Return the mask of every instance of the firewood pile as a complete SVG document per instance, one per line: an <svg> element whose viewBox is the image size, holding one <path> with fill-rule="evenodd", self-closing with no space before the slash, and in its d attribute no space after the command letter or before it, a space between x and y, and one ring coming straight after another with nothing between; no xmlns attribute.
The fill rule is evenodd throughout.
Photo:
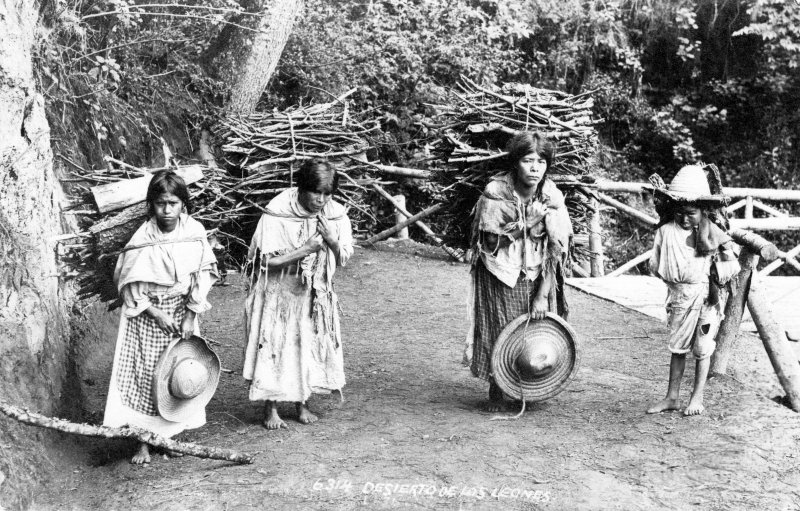
<svg viewBox="0 0 800 511"><path fill-rule="evenodd" d="M556 148L556 156L549 175L564 193L576 233L588 233L589 200L576 185L582 182L593 182L597 170L594 159L597 143L597 134L594 126L598 121L592 117L593 100L590 92L575 95L513 83L497 88L482 87L465 78L458 86L450 91L448 104L432 105L438 112L437 124L441 133L431 149L432 179L439 191L439 200L448 205L443 215L447 220L446 237L451 243L464 245L468 240L470 213L479 195L491 177L504 170L504 148L508 140L519 131L539 132L553 142Z"/></svg>
<svg viewBox="0 0 800 511"><path fill-rule="evenodd" d="M465 79L443 104L434 106L438 111L430 159L418 163L429 170L407 168L367 161L367 153L376 154L373 141L382 136L377 122L368 122L349 112L348 92L328 103L257 113L247 117L221 119L212 130L219 150L216 156L220 166L170 166L187 180L193 205L193 217L202 222L221 247L248 246L249 236L267 202L294 183L294 173L305 159L323 158L333 162L341 174L338 200L347 206L357 235L375 234L374 205L389 198L394 181L381 181L380 176L390 175L389 179L415 178L413 182L424 187L431 203L416 205L421 212L417 224L428 238L459 260L468 241L470 212L489 178L502 169L503 146L519 130L539 131L554 142L558 151L551 176L566 194L568 207L577 233L588 232L589 203L576 184L592 181L595 170L593 156L597 142L590 94L572 95L513 83L496 89L482 87ZM112 277L119 253L147 215L143 192L153 169L140 169L109 157L108 169L85 171L74 176L79 182L69 213L78 216L79 231L59 238L59 251L64 275L78 278L80 298L98 297L105 302L117 299ZM432 223L438 234L421 222L423 217L438 212ZM386 231L369 239L373 240L391 235Z"/></svg>
<svg viewBox="0 0 800 511"><path fill-rule="evenodd" d="M245 247L249 244L248 235L268 201L293 184L295 171L304 160L317 157L333 161L341 174L338 200L347 205L356 233L363 233L372 220L371 208L367 202L367 186L381 181L372 176L375 168L364 163L369 145L365 137L378 129L358 122L350 116L344 98L353 91L329 103L253 115L245 118L230 118L220 121L214 130L219 140L224 167L197 165L169 168L185 174L193 207L192 216L201 222L222 245ZM59 239L60 259L64 267L64 275L78 278L80 299L98 297L105 302L117 299L112 277L119 253L147 216L142 187L134 187L136 180L147 178L154 169L141 169L110 158L108 169L83 171L73 177L84 184L75 186L83 191L74 194L70 214L78 215L80 231ZM124 185L118 189L104 190L116 183Z"/></svg>
<svg viewBox="0 0 800 511"><path fill-rule="evenodd" d="M245 192L248 199L264 205L281 191L294 184L294 172L306 159L321 158L332 162L341 174L338 200L350 208L349 215L357 232L363 232L372 214L365 200L365 186L374 182L374 168L366 164L366 154L371 145L369 139L379 131L379 124L363 122L351 115L346 98L357 89L352 89L329 103L307 106L292 107L284 111L258 112L246 117L224 118L213 130L220 144L223 159L231 173L243 175L235 189Z"/></svg>

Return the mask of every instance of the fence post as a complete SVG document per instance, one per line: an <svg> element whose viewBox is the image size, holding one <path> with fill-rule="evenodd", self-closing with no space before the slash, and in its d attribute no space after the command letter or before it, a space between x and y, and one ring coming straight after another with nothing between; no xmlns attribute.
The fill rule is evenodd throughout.
<svg viewBox="0 0 800 511"><path fill-rule="evenodd" d="M408 239L409 237L408 227L405 227L396 233L395 238L400 239ZM404 195L400 194L392 196L400 207L405 208L406 206L406 200ZM395 210L395 219L396 225L401 223L407 218L396 209Z"/></svg>
<svg viewBox="0 0 800 511"><path fill-rule="evenodd" d="M744 309L750 290L750 284L753 272L757 265L759 256L747 247L742 247L739 259L741 270L734 279L732 289L727 301L724 312L725 316L718 331L716 349L711 358L709 374L713 375L718 374L723 375L727 373L728 360L732 351L739 331Z"/></svg>
<svg viewBox="0 0 800 511"><path fill-rule="evenodd" d="M590 271L592 277L600 277L604 276L604 258L602 242L601 217L600 204L597 199L592 198L590 202L590 206L592 210L590 219L589 248L591 254Z"/></svg>
<svg viewBox="0 0 800 511"><path fill-rule="evenodd" d="M744 218L747 219L753 219L754 204L753 197L748 195L745 199L745 203Z"/></svg>

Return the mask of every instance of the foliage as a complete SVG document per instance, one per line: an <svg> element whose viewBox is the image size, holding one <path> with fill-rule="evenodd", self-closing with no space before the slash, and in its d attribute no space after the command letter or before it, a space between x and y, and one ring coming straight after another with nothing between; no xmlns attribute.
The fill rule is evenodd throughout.
<svg viewBox="0 0 800 511"><path fill-rule="evenodd" d="M428 134L444 89L455 84L462 74L485 85L513 81L578 93L595 90L597 116L606 120L599 128L606 174L616 179L642 180L655 171L668 178L682 165L696 160L717 163L727 185L799 187L800 179L800 4L785 0L329 0L308 0L261 106L263 110L311 101L322 101L357 86L357 107L381 122L384 133L374 140L384 163L424 167L429 150ZM37 68L57 136L77 140L73 159L95 166L103 165L103 155L143 164L158 159L162 135L187 156L192 152L197 127L224 98L225 88L206 74L201 63L213 38L244 9L232 0L203 0L163 7L128 0L48 1L42 8L43 28ZM409 186L410 209L420 209L433 199L425 190ZM620 223L618 241L639 239Z"/></svg>

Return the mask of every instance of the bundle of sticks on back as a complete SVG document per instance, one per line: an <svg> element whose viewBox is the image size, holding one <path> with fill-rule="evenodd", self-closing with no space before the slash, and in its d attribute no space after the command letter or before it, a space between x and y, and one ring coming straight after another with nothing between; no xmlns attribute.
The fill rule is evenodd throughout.
<svg viewBox="0 0 800 511"><path fill-rule="evenodd" d="M549 175L565 194L570 215L577 233L588 233L589 198L581 194L576 184L583 182L592 182L597 171L594 157L597 145L596 121L592 116L593 99L590 92L576 95L514 83L492 88L481 86L464 77L457 88L449 90L449 104L430 105L439 112L437 120L440 135L433 145L432 178L439 188L442 200L449 205L445 214L448 218L448 231L451 243L465 245L468 239L470 213L479 195L491 177L504 169L505 144L515 134L521 131L538 132L554 143L557 153Z"/></svg>
<svg viewBox="0 0 800 511"><path fill-rule="evenodd" d="M245 117L222 119L215 128L215 135L220 139L226 168L202 165L164 167L181 173L188 184L193 207L192 216L201 222L215 239L211 246L247 246L247 240L266 204L276 195L294 184L294 172L305 159L324 158L333 162L341 173L338 200L350 207L349 214L356 232L366 230L373 217L366 198L367 186L378 181L370 175L371 167L363 163L369 143L363 137L378 128L366 126L351 118L345 98L350 92L329 103L304 107L294 107L282 112L258 113ZM141 186L134 186L134 180L145 178L158 169L141 169L109 157L108 169L85 171L73 176L83 184L71 186L75 191L69 213L78 215L80 231L60 237L60 254L64 275L78 278L80 298L98 297L104 301L114 301L117 297L113 282L113 271L120 252L136 230L148 217ZM127 179L131 186L115 186Z"/></svg>
<svg viewBox="0 0 800 511"><path fill-rule="evenodd" d="M379 132L378 122L367 124L351 114L346 98L357 90L352 89L328 103L306 106L296 106L282 111L258 112L246 117L231 117L221 120L213 129L219 142L225 163L232 173L241 175L237 190L248 189L247 198L261 203L295 183L294 173L304 161L315 158L325 159L333 163L341 174L338 199L350 208L349 214L356 232L363 232L374 219L365 199L366 186L375 181L372 175L374 168L366 164L371 137Z"/></svg>

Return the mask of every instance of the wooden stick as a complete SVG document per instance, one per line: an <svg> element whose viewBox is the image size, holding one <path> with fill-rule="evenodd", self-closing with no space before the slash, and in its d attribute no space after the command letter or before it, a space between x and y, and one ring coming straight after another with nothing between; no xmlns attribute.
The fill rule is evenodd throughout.
<svg viewBox="0 0 800 511"><path fill-rule="evenodd" d="M800 218L796 217L772 217L770 218L751 218L739 219L735 218L731 219L731 225L741 229L764 230L800 230Z"/></svg>
<svg viewBox="0 0 800 511"><path fill-rule="evenodd" d="M731 228L728 233L732 237L734 241L741 245L746 247L758 255L767 262L772 262L780 256L780 252L774 244L768 241L759 235L748 231L736 228Z"/></svg>
<svg viewBox="0 0 800 511"><path fill-rule="evenodd" d="M651 256L653 251L651 249L631 260L623 265L619 267L615 270L607 274L606 277L614 277L619 276L634 268L639 264L643 262L648 260Z"/></svg>
<svg viewBox="0 0 800 511"><path fill-rule="evenodd" d="M785 331L775 319L770 302L763 287L754 282L751 286L748 298L747 305L777 376L785 392L792 410L800 413L800 365L797 358L786 337Z"/></svg>
<svg viewBox="0 0 800 511"><path fill-rule="evenodd" d="M415 169L381 164L372 162L359 162L361 163L365 163L371 167L382 172L390 174L422 179L430 179L431 175L430 171L419 169Z"/></svg>
<svg viewBox="0 0 800 511"><path fill-rule="evenodd" d="M463 256L453 249L444 244L444 242L424 223L418 220L414 223L433 241L452 257L459 262L464 262ZM385 198L399 211L410 219L413 215L399 205L389 193L379 185L373 182L372 187Z"/></svg>
<svg viewBox="0 0 800 511"><path fill-rule="evenodd" d="M394 226L379 233L364 241L365 244L373 244L379 241L387 238L422 219L438 211L444 206L440 203L432 206L399 223Z"/></svg>
<svg viewBox="0 0 800 511"><path fill-rule="evenodd" d="M591 254L590 266L592 277L602 277L604 274L604 270L602 238L601 216L599 205L597 199L592 198L590 202L593 210L591 213L590 222L589 247Z"/></svg>
<svg viewBox="0 0 800 511"><path fill-rule="evenodd" d="M800 244L789 251L780 253L779 258L775 260L758 272L760 277L766 276L773 272L783 264L786 263L798 270L800 266L794 258L800 253Z"/></svg>
<svg viewBox="0 0 800 511"><path fill-rule="evenodd" d="M128 438L157 447L197 457L229 461L240 464L252 464L255 456L254 454L240 453L232 450L175 441L146 430L134 427L113 428L86 424L79 424L62 419L49 417L24 409L0 401L0 412L14 419L26 424L67 433L102 438Z"/></svg>
<svg viewBox="0 0 800 511"><path fill-rule="evenodd" d="M790 216L786 213L767 205L759 201L753 201L753 205L754 207L770 214L774 216L784 218L788 217Z"/></svg>
<svg viewBox="0 0 800 511"><path fill-rule="evenodd" d="M742 208L746 205L746 199L741 199L735 203L730 205L726 208L727 212L730 213Z"/></svg>
<svg viewBox="0 0 800 511"><path fill-rule="evenodd" d="M724 313L725 317L721 323L716 341L716 347L710 362L709 375L723 375L727 373L728 360L733 350L739 330L745 306L750 289L752 274L757 265L760 256L745 246L739 255L740 271L732 282L732 289L727 301Z"/></svg>
<svg viewBox="0 0 800 511"><path fill-rule="evenodd" d="M753 197L748 195L745 199L744 219L749 220L753 220Z"/></svg>
<svg viewBox="0 0 800 511"><path fill-rule="evenodd" d="M581 278L587 278L591 277L590 273L580 266L574 263L573 262L572 269L573 273L575 273Z"/></svg>
<svg viewBox="0 0 800 511"><path fill-rule="evenodd" d="M723 193L728 196L736 199L745 198L749 196L755 199L759 199L779 201L800 201L800 190L784 189L737 188L731 187L723 187ZM635 182L620 182L605 180L597 180L599 191L609 192L632 193L640 193L652 191L652 187L649 183Z"/></svg>
<svg viewBox="0 0 800 511"><path fill-rule="evenodd" d="M600 201L615 208L639 221L641 223L649 227L653 227L658 224L658 220L634 208L603 194L599 193L597 195Z"/></svg>

